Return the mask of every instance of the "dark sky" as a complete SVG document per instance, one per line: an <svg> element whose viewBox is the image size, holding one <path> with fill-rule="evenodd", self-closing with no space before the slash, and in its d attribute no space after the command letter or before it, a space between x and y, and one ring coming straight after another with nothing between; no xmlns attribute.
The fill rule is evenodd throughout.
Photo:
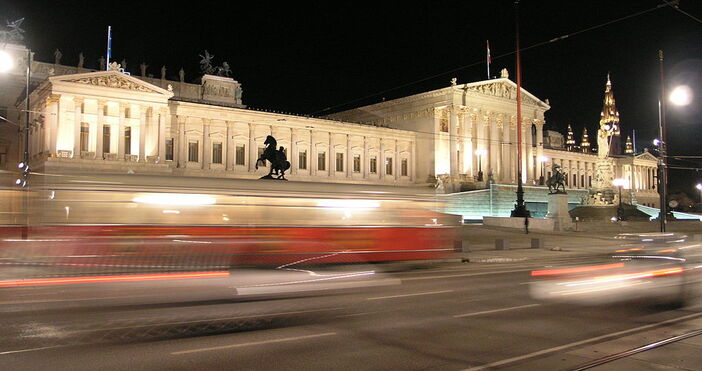
<svg viewBox="0 0 702 371"><path fill-rule="evenodd" d="M505 66L514 79L515 15L513 1L426 1L416 5L406 2L296 2L284 5L260 1L193 1L178 5L173 1L55 1L0 0L0 22L25 17L26 37L38 60L50 62L57 47L63 52L62 64L76 64L81 50L89 67L105 52L107 25L113 27L113 57L117 60L127 59L127 69L136 74L142 61L149 65L149 72L159 77L161 65L167 66L169 78L176 79L179 68L184 67L187 81L198 78L199 56L205 49L215 56L215 65L227 60L233 71L233 77L244 85L244 103L253 108L318 115L450 85L452 76L462 83L486 79L485 42L490 40L494 76ZM523 87L541 99L549 98L552 108L546 115L548 127L562 131L571 123L579 139L584 125L592 134L597 128L607 73L611 75L624 134L636 130L637 148L646 147L657 134L657 107L659 80L657 50L665 50L666 83L684 82L699 93L692 105L684 108L668 107L669 148L673 155L702 155L702 24L669 7L646 12L665 2L661 0L598 1L549 1L521 0L520 7L521 48L542 44L522 52ZM691 185L702 180L700 172L672 170L671 184L692 194ZM680 0L680 9L702 19L702 0ZM702 167L699 160L678 165ZM571 37L549 43L544 42L566 35Z"/></svg>

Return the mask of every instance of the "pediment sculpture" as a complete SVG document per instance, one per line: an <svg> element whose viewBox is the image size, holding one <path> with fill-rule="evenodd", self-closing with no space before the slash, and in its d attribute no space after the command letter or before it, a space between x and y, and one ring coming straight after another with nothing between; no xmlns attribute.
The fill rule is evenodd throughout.
<svg viewBox="0 0 702 371"><path fill-rule="evenodd" d="M101 76L94 76L71 80L65 80L68 82L90 85L130 90L135 91L155 93L156 91L147 87L129 80L120 76L112 75L105 75Z"/></svg>

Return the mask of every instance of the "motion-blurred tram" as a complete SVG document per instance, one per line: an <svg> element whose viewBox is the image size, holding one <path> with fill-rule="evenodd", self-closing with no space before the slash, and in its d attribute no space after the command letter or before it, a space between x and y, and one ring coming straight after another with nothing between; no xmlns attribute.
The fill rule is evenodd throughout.
<svg viewBox="0 0 702 371"><path fill-rule="evenodd" d="M196 187L197 182L181 184L177 187L158 186L147 176L120 177L97 184L73 179L38 187L24 194L29 198L27 239L17 238L21 226L4 228L3 258L79 267L100 266L164 269L222 268L235 266L346 263L437 259L454 249L455 227L460 225L460 217L436 212L436 200L428 193L396 192L397 187L386 187L382 190L355 185L297 184L293 182L240 180L212 181L205 187ZM3 198L17 198L17 191L2 191ZM6 220L3 225L13 224Z"/></svg>

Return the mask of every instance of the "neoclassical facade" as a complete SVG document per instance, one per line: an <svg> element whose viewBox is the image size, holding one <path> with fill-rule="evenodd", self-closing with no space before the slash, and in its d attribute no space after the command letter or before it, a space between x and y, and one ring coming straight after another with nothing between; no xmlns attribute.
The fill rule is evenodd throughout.
<svg viewBox="0 0 702 371"><path fill-rule="evenodd" d="M265 167L256 169L256 161L263 149L265 138L272 134L283 148L292 167L286 175L291 180L410 186L435 186L439 192L452 193L487 188L489 184L517 184L517 158L516 85L503 69L500 78L460 84L454 79L444 88L344 111L322 118L258 111L247 108L242 101L242 85L230 77L203 75L197 83L186 83L182 71L179 81L166 80L164 66L160 79L149 76L131 76L114 63L107 72L34 61L32 65L32 92L30 96L30 157L33 170L49 173L78 172L91 173L139 173L210 177L257 178L268 173ZM551 137L553 132L544 132L544 114L550 107L548 100L541 100L522 88L522 183L531 186L542 185L556 163L567 173L568 188L587 190L611 190L611 179L628 178L630 199L651 206L658 206L655 179L657 160L652 154L612 153L614 133L618 141L620 129L611 84L608 79L602 118L598 134L598 147L610 147L605 153L594 154L585 132L580 146L576 146L570 131L568 140ZM16 122L24 123L20 113L24 103L21 67L1 86L0 109ZM17 130L3 126L0 147L4 169L21 159L21 138L14 139ZM26 63L26 48L16 47L17 66Z"/></svg>
<svg viewBox="0 0 702 371"><path fill-rule="evenodd" d="M384 127L250 110L231 104L224 104L205 97L198 102L178 99L171 88L164 89L116 70L49 76L30 96L32 107L30 139L30 155L36 168L48 172L70 171L156 173L183 175L252 178L267 174L266 166L256 169L256 161L263 150L266 137L271 134L284 149L291 164L288 179L336 182L391 184L411 184L416 182L416 133ZM211 87L209 91L225 91L223 85L231 83L233 79L204 75L202 85Z"/></svg>

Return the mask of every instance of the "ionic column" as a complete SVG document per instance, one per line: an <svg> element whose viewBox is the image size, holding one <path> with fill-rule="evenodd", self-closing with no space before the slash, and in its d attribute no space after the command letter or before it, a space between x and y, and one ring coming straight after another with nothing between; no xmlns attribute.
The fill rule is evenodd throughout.
<svg viewBox="0 0 702 371"><path fill-rule="evenodd" d="M409 162L410 164L410 179L413 183L417 180L416 175L416 140L411 141L411 149Z"/></svg>
<svg viewBox="0 0 702 371"><path fill-rule="evenodd" d="M226 128L226 147L225 151L226 155L225 160L225 170L229 171L233 170L233 167L235 159L234 159L236 148L234 148L233 137L234 133L233 132L233 125L230 121L225 122Z"/></svg>
<svg viewBox="0 0 702 371"><path fill-rule="evenodd" d="M527 175L528 181L535 179L534 172L534 152L532 132L532 124L530 121L527 126L526 137L526 144L527 152L526 150L527 166Z"/></svg>
<svg viewBox="0 0 702 371"><path fill-rule="evenodd" d="M248 172L255 172L256 170L255 168L257 159L258 151L255 140L255 124L249 123L249 145L248 168Z"/></svg>
<svg viewBox="0 0 702 371"><path fill-rule="evenodd" d="M83 101L82 98L77 98L77 96L74 100L74 121L73 132L74 136L73 147L73 158L80 158L80 134L82 118L81 106Z"/></svg>
<svg viewBox="0 0 702 371"><path fill-rule="evenodd" d="M126 105L120 103L119 106L118 127L117 138L117 156L119 160L124 160L125 150L125 125Z"/></svg>
<svg viewBox="0 0 702 371"><path fill-rule="evenodd" d="M351 146L350 137L347 133L346 136L346 155L345 153L346 158L345 160L346 164L345 173L347 178L351 177L352 173L352 169L353 163L351 153Z"/></svg>
<svg viewBox="0 0 702 371"><path fill-rule="evenodd" d="M454 176L458 174L457 142L458 131L457 128L458 124L457 109L456 107L451 107L449 119L449 151L450 173L451 176Z"/></svg>
<svg viewBox="0 0 702 371"><path fill-rule="evenodd" d="M210 169L211 159L212 161L212 156L210 136L210 125L211 121L208 119L203 119L203 148L202 169Z"/></svg>
<svg viewBox="0 0 702 371"><path fill-rule="evenodd" d="M180 116L176 116L177 128L178 137L177 144L178 145L177 156L178 167L182 168L186 167L187 160L187 151L186 153L187 146L185 134L186 117Z"/></svg>
<svg viewBox="0 0 702 371"><path fill-rule="evenodd" d="M512 146L510 133L511 129L511 124L508 117L503 121L502 128L502 173L501 175L502 181L508 183L513 182L514 178L514 172L513 165L514 161L512 158Z"/></svg>
<svg viewBox="0 0 702 371"><path fill-rule="evenodd" d="M364 179L367 179L369 175L368 171L370 158L368 147L368 139L365 135L363 138L363 152L361 166L362 175Z"/></svg>
<svg viewBox="0 0 702 371"><path fill-rule="evenodd" d="M384 142L383 138L379 138L380 150L379 161L380 169L377 169L379 174L380 179L383 180L385 179L386 165Z"/></svg>
<svg viewBox="0 0 702 371"><path fill-rule="evenodd" d="M166 161L166 130L168 114L166 109L161 109L163 110L156 111L158 116L157 120L158 128L157 148L158 162L160 163ZM175 142L171 144L175 147ZM175 148L172 149L175 150Z"/></svg>
<svg viewBox="0 0 702 371"><path fill-rule="evenodd" d="M540 163L540 159L543 155L543 123L537 123L536 126L536 160L537 165L538 167ZM537 178L536 175L535 178Z"/></svg>
<svg viewBox="0 0 702 371"><path fill-rule="evenodd" d="M146 112L148 108L145 106L140 106L139 109L140 115L140 119L138 128L139 132L139 153L138 151L139 158L139 162L146 162L146 142L147 120L147 112Z"/></svg>
<svg viewBox="0 0 702 371"><path fill-rule="evenodd" d="M290 166L289 172L292 176L292 174L297 174L298 168L299 157L297 153L297 146L295 134L294 129L290 127L290 147L288 152L290 156L289 160Z"/></svg>
<svg viewBox="0 0 702 371"><path fill-rule="evenodd" d="M54 95L47 98L48 114L47 119L46 141L48 148L49 156L53 156L57 154L56 142L59 135L58 128L59 130L59 119L62 119L59 114L60 114L59 106L60 104L60 97Z"/></svg>
<svg viewBox="0 0 702 371"><path fill-rule="evenodd" d="M334 174L335 169L332 169L331 163L332 164L333 163L332 156L333 151L332 142L332 133L328 131L328 142L326 158L327 172L327 176L330 177Z"/></svg>
<svg viewBox="0 0 702 371"><path fill-rule="evenodd" d="M395 139L394 144L395 147L393 163L393 174L395 181L398 181L400 177L401 165L401 159L399 155L399 147L397 139ZM457 160L457 152L454 152L454 156ZM453 142L456 143L456 139L454 138ZM456 166L456 171L457 171L457 167ZM457 172L456 173L453 174L457 174ZM457 161L456 164L457 166Z"/></svg>
<svg viewBox="0 0 702 371"><path fill-rule="evenodd" d="M104 159L103 152L104 128L103 130L104 121L104 117L105 101L99 99L97 106L97 123L96 128L97 132L96 141L96 158L102 160Z"/></svg>
<svg viewBox="0 0 702 371"><path fill-rule="evenodd" d="M500 148L499 125L497 119L494 118L490 120L489 147L489 151L488 155L489 161L489 168L487 174L493 173L493 179L498 179L500 175Z"/></svg>

